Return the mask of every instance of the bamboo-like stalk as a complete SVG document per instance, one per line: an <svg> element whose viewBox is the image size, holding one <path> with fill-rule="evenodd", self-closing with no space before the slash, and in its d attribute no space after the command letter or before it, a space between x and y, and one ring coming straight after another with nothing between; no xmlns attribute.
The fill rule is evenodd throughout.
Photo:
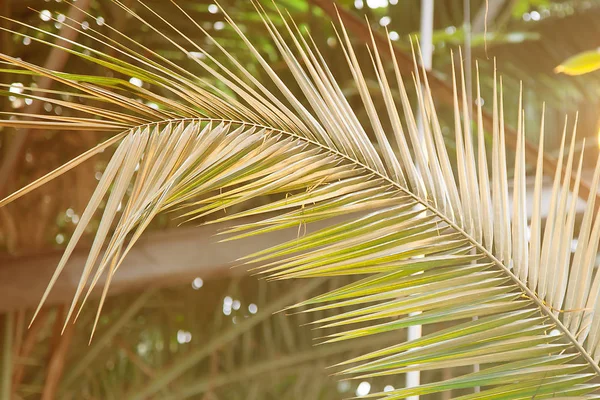
<svg viewBox="0 0 600 400"><path fill-rule="evenodd" d="M365 348L374 345L381 346L394 341L392 337L386 336L382 338L376 337L367 338L351 342L342 343L331 346L321 347L315 347L309 351L297 352L281 357L273 357L267 360L224 374L209 377L179 388L178 391L169 396L163 399L168 400L182 399L203 393L208 390L216 388L273 372L280 372L288 369L296 371L301 365L321 360L359 348ZM311 370L316 370L311 365Z"/></svg>
<svg viewBox="0 0 600 400"><path fill-rule="evenodd" d="M172 366L156 372L158 378L149 384L142 387L137 387L132 389L126 399L129 400L140 400L145 399L157 393L167 385L201 360L212 354L214 350L219 348L225 345L260 323L271 317L274 312L277 312L294 301L303 298L312 291L321 285L322 281L317 280L298 286L260 310L257 314L250 318L244 320L227 331L213 339L204 346L192 351L180 359L175 361Z"/></svg>
<svg viewBox="0 0 600 400"><path fill-rule="evenodd" d="M24 359L28 358L31 354L36 346L40 333L42 332L46 325L49 315L48 309L44 308L32 326L27 330L18 354L18 357ZM15 362L13 366L14 367L12 376L13 394L14 394L21 384L22 381L25 374L25 364L21 362Z"/></svg>
<svg viewBox="0 0 600 400"><path fill-rule="evenodd" d="M82 375L97 356L110 344L112 340L117 334L146 303L150 297L154 294L154 290L150 289L145 291L123 311L118 319L112 323L107 331L100 334L93 343L91 347L84 353L82 358L71 367L62 382L60 389L65 390L71 385Z"/></svg>
<svg viewBox="0 0 600 400"><path fill-rule="evenodd" d="M0 384L1 389L0 394L0 400L11 400L12 366L13 368L13 350L14 328L14 321L15 317L14 312L9 312L4 315L4 326L2 350L2 366L1 370L2 372Z"/></svg>
<svg viewBox="0 0 600 400"><path fill-rule="evenodd" d="M54 345L51 350L52 352L46 370L46 376L44 386L41 397L41 400L54 400L65 368L66 360L75 329L75 325L69 324L62 335L58 335L61 329L55 329L55 334L59 337L53 337L52 341ZM57 318L56 322L60 328L61 319ZM60 314L63 314L62 309Z"/></svg>

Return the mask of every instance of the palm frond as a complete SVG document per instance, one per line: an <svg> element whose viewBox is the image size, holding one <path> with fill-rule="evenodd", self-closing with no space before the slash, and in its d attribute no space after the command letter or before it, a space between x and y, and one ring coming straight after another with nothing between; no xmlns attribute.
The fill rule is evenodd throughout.
<svg viewBox="0 0 600 400"><path fill-rule="evenodd" d="M249 256L245 262L261 262L257 271L273 280L358 275L357 281L293 306L306 313L347 305L347 311L313 322L322 329L337 327L336 333L324 334L324 342L336 342L421 325L449 323L451 327L344 362L343 373L364 377L481 364L481 370L449 379L372 395L377 398L396 399L454 389L482 386L482 392L461 398L595 398L600 356L600 274L593 273L600 235L600 217L594 214L595 192L590 194L574 258L569 257L574 228L577 194L569 198L571 176L580 181L582 161L575 159L572 145L564 163L564 136L553 185L550 213L543 226L540 210L543 160L541 143L536 172L533 217L529 229L525 198L525 139L523 112L520 105L512 206L509 202L502 83L493 87L493 151L486 155L481 105L473 122L466 100L463 67L454 72L454 129L457 151L455 179L426 75L415 64L414 81L419 111L413 111L397 60L386 69L374 39L369 49L374 65L360 65L343 24L338 27L338 38L369 122L362 124L315 45L283 14L283 27L276 27L258 3L257 10L295 81L284 82L224 9L224 16L272 81L267 85L254 78L221 45L216 47L230 67L191 41L165 19L148 8L148 19L115 0L124 10L197 63L200 74L188 71L127 37L119 41L91 28L80 33L99 44L115 49L117 58L77 43L71 53L123 76L136 77L144 83L143 89L97 77L75 76L47 70L3 54L0 58L18 70L52 78L62 84L65 90L35 94L39 100L55 101L54 94L82 94L102 103L104 107L84 107L73 101L62 102L80 118L58 117L53 120L1 121L3 126L22 124L32 128L118 130L119 134L0 203L0 207L118 142L117 147L73 235L40 304L40 308L102 201L107 203L65 323L73 318L103 275L107 275L96 322L113 275L154 217L161 212L184 208L187 221L205 217L262 195L277 194L281 199L239 213L216 217L211 224L256 214L264 219L227 230L229 240L342 216L344 220ZM374 71L385 108L378 110L362 71ZM599 159L591 187L597 188L600 172ZM194 49L192 53L171 37L175 35ZM477 126L477 143L473 139L471 121ZM197 77L212 76L221 86ZM424 121L422 139L416 120ZM180 7L173 8L194 23ZM384 132L388 122L393 133ZM53 46L48 40L31 38Z"/></svg>

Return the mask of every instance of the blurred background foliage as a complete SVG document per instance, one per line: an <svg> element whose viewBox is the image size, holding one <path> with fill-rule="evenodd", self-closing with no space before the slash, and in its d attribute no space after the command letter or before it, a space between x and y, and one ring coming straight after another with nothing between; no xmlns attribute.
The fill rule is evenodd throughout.
<svg viewBox="0 0 600 400"><path fill-rule="evenodd" d="M94 306L87 307L77 324L59 336L63 306L48 307L30 330L26 329L31 310L17 310L3 322L3 387L12 382L10 399L134 399L138 398L183 399L335 399L368 393L372 385L375 390L403 385L403 376L362 382L340 382L323 368L336 362L398 338L382 337L331 347L312 346L319 333L303 325L313 318L302 314L291 317L271 313L306 295L310 289L299 285L257 282L256 278L235 278L224 276L202 281L202 277L178 286L112 296L91 346L88 341ZM571 56L600 48L600 0L488 0L441 0L435 1L433 74L448 82L451 65L450 51L459 52L470 30L470 55L480 63L483 99L490 97L494 57L504 80L508 121L515 121L519 83L523 80L527 139L537 144L542 103L546 101L547 153L552 156L559 143L565 115L572 120L579 111L578 148L588 147L584 165L589 169L599 150L600 71L574 76L554 73L555 68ZM103 154L0 211L0 262L56 252L66 244L108 159ZM0 174L0 193L2 197L81 153L107 137L105 133L62 131L30 132L7 129L0 131L0 166L17 157L7 174ZM38 65L49 65L49 48L35 41L45 35L10 22L11 18L58 34L70 11L70 2L55 0L5 0L0 3L3 30L0 34L1 51ZM338 0L338 6L362 19L363 14L376 32L387 33L398 47L410 53L410 41L419 35L421 4L420 0ZM301 29L308 29L352 104L361 104L350 74L341 56L330 16L318 5L331 0L276 0L277 6L290 13ZM192 71L195 65L165 40L142 26L110 1L76 1L91 14L82 24L83 31L95 28L118 40L118 36L104 26L108 23L135 40ZM264 73L211 0L177 2L234 55L237 60L260 79ZM219 2L242 27L284 81L289 74L250 1L223 0ZM7 81L0 68L0 89L12 95L0 98L3 119L15 112L62 114L67 110L23 96L21 87L40 84L24 74L19 82ZM73 73L103 76L108 72L72 56L61 69ZM211 53L215 48L196 27L174 20L182 32ZM448 145L452 148L452 111L443 103L438 104ZM172 14L172 4L163 0L149 0L144 3L167 18ZM170 216L161 215L153 222L153 229L175 228ZM362 65L370 65L368 52L357 39ZM135 0L122 0L136 12L144 8ZM270 1L260 3L271 11L276 24L278 19ZM24 145L15 153L15 141L25 136ZM91 44L83 34L76 39L83 45ZM451 376L453 371L432 371L423 375L443 373ZM465 25L465 13L470 15L471 24ZM323 283L338 286L340 281Z"/></svg>

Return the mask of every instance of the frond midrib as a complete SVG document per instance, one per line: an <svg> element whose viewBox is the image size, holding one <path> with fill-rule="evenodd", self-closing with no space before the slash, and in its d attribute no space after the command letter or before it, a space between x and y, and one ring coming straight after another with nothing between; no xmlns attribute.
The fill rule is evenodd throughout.
<svg viewBox="0 0 600 400"><path fill-rule="evenodd" d="M487 257L507 275L540 310L542 314L549 318L564 335L586 361L590 364L596 375L600 377L600 368L594 361L592 357L545 303L501 261L481 243L430 203L400 184L382 173L347 155L311 139L283 129L254 122L250 122L220 118L184 118L159 121L138 126L130 129L136 129L143 126L173 122L198 121L205 122L220 122L264 128L269 131L283 134L308 143L352 163L387 182L412 198L438 217L463 236Z"/></svg>
<svg viewBox="0 0 600 400"><path fill-rule="evenodd" d="M450 219L442 212L429 202L394 180L354 158L328 146L301 135L276 127L254 122L222 118L200 117L184 117L152 121L148 123L132 126L116 135L116 137L153 126L157 126L172 123L201 122L218 122L264 129L268 132L281 134L310 144L359 167L372 175L381 179L405 194L424 207L447 224L466 239L512 280L529 300L538 307L542 315L550 319L592 368L597 376L600 376L600 367L594 362L593 358L584 348L570 331L563 324L546 304L501 261L480 242Z"/></svg>

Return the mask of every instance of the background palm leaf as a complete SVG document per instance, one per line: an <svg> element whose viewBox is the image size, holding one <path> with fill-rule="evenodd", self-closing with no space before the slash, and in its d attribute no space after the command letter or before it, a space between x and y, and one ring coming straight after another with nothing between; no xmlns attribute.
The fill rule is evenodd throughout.
<svg viewBox="0 0 600 400"><path fill-rule="evenodd" d="M48 70L6 55L0 55L18 74L27 71L54 79L64 87L58 93L91 96L100 107L85 107L72 100L59 103L82 114L81 118L55 116L51 121L2 121L2 125L41 128L118 130L120 134L32 185L0 202L0 207L119 141L116 149L78 225L41 303L47 296L100 203L107 203L66 322L70 321L103 275L107 276L96 322L114 272L156 214L176 210L188 221L220 212L265 193L280 196L270 204L212 220L218 222L254 215L265 216L260 222L240 225L225 232L237 238L298 225L299 238L249 256L247 262L260 262L258 271L274 279L359 275L359 280L293 306L303 312L315 312L343 306L349 310L313 321L322 328L343 328L325 336L325 342L342 341L417 325L451 322L455 325L415 340L372 352L344 363L343 372L363 377L480 364L483 369L447 380L372 395L393 399L457 388L484 387L475 398L539 398L566 396L593 398L600 367L600 317L596 312L600 278L592 271L600 237L600 218L594 215L595 192L590 195L573 261L569 257L574 228L576 192L569 198L571 175L580 180L581 160L574 160L574 146L564 155L564 137L554 182L550 213L542 230L540 213L543 140L540 145L532 223L528 228L525 195L524 124L519 104L513 203L509 205L502 84L493 92L493 151L488 155L484 146L481 106L473 119L467 106L463 65L454 80L454 103L457 175L452 171L430 89L415 63L416 112L410 101L396 61L391 72L385 68L374 40L371 47L374 72L386 109L377 111L362 71L372 66L359 65L344 26L339 27L338 38L370 123L362 126L315 45L282 15L279 29L257 4L258 11L304 97L298 98L229 16L228 21L280 91L274 94L219 46L229 67L189 40L190 51L169 37L183 34L149 7L145 18L116 1L123 9L196 62L202 72L214 76L221 85L208 83L159 54L123 36L126 45L90 28L80 33L115 50L118 58L86 46L70 53L146 84L141 88L124 80L70 75ZM303 235L305 224L342 215L345 220ZM36 95L39 100L59 102L50 92ZM392 143L383 128L383 120L392 124ZM598 163L591 188L597 188L600 170ZM139 399L154 393L151 385L139 394ZM473 140L471 121L476 122L477 142ZM425 121L420 135L417 120ZM398 89L400 99L391 96Z"/></svg>

